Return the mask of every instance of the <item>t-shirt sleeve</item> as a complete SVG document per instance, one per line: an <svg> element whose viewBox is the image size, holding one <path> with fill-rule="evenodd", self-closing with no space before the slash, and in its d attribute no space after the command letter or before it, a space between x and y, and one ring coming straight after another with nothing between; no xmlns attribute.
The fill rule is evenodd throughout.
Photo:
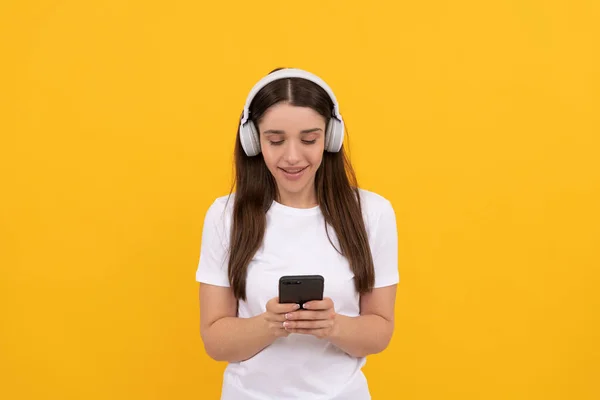
<svg viewBox="0 0 600 400"><path fill-rule="evenodd" d="M219 286L229 287L228 272L228 237L226 233L226 224L224 208L220 201L215 201L209 208L205 216L202 235L198 267L196 273L196 281Z"/></svg>
<svg viewBox="0 0 600 400"><path fill-rule="evenodd" d="M391 203L386 199L381 205L381 209L371 239L371 249L373 258L375 274L375 288L383 287L393 285L399 283L398 256L398 237L395 213Z"/></svg>

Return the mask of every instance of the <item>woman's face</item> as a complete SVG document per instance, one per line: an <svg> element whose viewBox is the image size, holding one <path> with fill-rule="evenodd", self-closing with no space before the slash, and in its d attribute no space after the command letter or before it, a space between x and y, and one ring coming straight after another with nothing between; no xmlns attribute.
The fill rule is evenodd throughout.
<svg viewBox="0 0 600 400"><path fill-rule="evenodd" d="M258 124L262 154L269 170L275 179L280 197L280 202L287 205L297 207L307 207L314 206L315 198L314 186L315 176L323 157L326 119L312 108L293 106L287 103L278 103L268 109L264 114Z"/></svg>

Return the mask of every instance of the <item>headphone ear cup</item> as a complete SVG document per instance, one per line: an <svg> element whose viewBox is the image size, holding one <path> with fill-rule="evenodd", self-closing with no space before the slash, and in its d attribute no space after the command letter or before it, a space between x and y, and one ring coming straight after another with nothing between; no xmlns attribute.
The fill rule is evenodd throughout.
<svg viewBox="0 0 600 400"><path fill-rule="evenodd" d="M254 123L250 120L245 124L240 126L240 141L246 155L250 157L258 155L261 151L260 147L260 143L257 131Z"/></svg>
<svg viewBox="0 0 600 400"><path fill-rule="evenodd" d="M332 117L329 121L327 126L324 141L325 139L324 150L328 152L329 152L331 147L332 129L332 123L333 119Z"/></svg>
<svg viewBox="0 0 600 400"><path fill-rule="evenodd" d="M254 154L255 155L261 154L261 150L259 134L255 124L251 121L249 121L249 126L251 133L250 137L251 137L254 149L255 149Z"/></svg>
<svg viewBox="0 0 600 400"><path fill-rule="evenodd" d="M339 152L342 146L344 137L344 123L333 116L329 121L325 140L325 150L329 152Z"/></svg>

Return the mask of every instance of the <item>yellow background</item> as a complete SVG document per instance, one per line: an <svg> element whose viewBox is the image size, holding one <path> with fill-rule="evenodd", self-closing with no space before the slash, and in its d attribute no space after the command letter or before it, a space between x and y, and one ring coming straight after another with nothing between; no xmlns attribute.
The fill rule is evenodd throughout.
<svg viewBox="0 0 600 400"><path fill-rule="evenodd" d="M597 1L508 0L504 1L239 1L3 1L0 6L0 190L0 399L218 399L224 365L205 356L199 336L196 270L203 216L211 201L229 190L234 133L245 97L254 82L276 66L303 67L324 77L336 91L349 130L351 154L362 186L391 199L398 217L401 280L397 303L397 326L393 341L385 353L370 357L366 369L374 399L600 399L600 155L600 7Z"/></svg>

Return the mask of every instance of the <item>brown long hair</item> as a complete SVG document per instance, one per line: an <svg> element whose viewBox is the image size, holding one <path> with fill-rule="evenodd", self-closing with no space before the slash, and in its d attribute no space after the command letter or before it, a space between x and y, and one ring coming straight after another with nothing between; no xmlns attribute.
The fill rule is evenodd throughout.
<svg viewBox="0 0 600 400"><path fill-rule="evenodd" d="M320 166L316 173L315 182L317 201L326 221L325 230L329 224L336 233L340 247L337 251L348 259L350 267L355 276L355 287L358 293L368 293L374 286L374 266L362 213L357 181L354 171L343 146L338 153L325 152ZM232 190L236 187L234 199L232 224L229 249L228 274L230 284L237 300L246 300L246 278L248 265L261 245L266 227L266 214L274 200L278 199L276 183L265 163L262 154L252 157L246 155L241 145L238 128L234 157L235 161L235 174ZM258 122L269 107L284 101L294 106L310 107L323 116L327 124L332 115L333 103L326 91L313 82L299 78L285 78L270 83L259 91L250 105L250 119L258 126ZM335 247L327 230L329 241Z"/></svg>

